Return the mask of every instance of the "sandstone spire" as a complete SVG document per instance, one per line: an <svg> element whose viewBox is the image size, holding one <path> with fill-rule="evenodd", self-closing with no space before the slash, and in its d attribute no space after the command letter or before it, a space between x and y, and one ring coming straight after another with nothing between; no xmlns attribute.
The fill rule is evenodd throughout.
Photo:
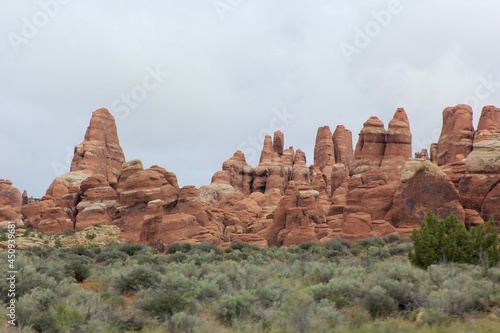
<svg viewBox="0 0 500 333"><path fill-rule="evenodd" d="M107 109L103 108L93 112L91 119L84 138L84 141L75 147L75 153L72 162L70 171L82 171L90 175L99 173L105 176L107 180L112 187L116 187L117 179L120 173L122 165L125 160L123 152L119 144L115 119Z"/></svg>

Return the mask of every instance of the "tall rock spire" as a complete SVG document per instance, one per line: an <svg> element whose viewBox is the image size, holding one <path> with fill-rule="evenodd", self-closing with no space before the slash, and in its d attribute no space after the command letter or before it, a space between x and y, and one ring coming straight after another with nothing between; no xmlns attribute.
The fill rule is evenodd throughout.
<svg viewBox="0 0 500 333"><path fill-rule="evenodd" d="M114 187L117 182L117 178L121 171L121 167L125 159L123 152L119 144L115 119L107 109L102 108L93 112L91 120L86 132L83 142L76 146L74 156L72 162L70 171L82 171L91 175L96 174L100 174L104 175L111 186Z"/></svg>

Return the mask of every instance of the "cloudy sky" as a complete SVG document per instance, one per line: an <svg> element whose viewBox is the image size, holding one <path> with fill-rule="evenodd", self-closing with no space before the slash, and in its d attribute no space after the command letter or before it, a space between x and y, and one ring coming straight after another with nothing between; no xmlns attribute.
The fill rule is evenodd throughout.
<svg viewBox="0 0 500 333"><path fill-rule="evenodd" d="M140 158L146 167L156 164L176 173L181 186L192 184L199 186L209 183L211 175L239 148L245 152L249 163L255 167L264 135L279 128L285 133L285 145L304 150L311 164L317 128L328 124L332 130L340 123L352 130L354 142L365 120L375 114L387 125L397 107L404 107L410 119L414 151L438 140L443 107L466 102L474 107L476 125L483 105L500 105L499 22L500 3L496 0L413 1L405 0L334 1L330 0L299 1L239 0L119 0L34 0L14 1L0 0L0 178L11 179L18 188L40 198L56 176L68 171L74 146L81 142L92 112L101 107L107 107L116 117L120 142L127 160Z"/></svg>

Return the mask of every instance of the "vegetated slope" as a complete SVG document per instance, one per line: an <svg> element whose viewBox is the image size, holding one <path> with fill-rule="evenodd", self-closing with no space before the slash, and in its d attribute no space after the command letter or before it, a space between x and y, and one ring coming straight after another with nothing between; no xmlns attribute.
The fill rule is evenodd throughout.
<svg viewBox="0 0 500 333"><path fill-rule="evenodd" d="M355 245L339 238L323 243L306 243L296 246L263 249L243 243L235 243L223 250L211 244L192 245L174 243L163 254L152 248L134 244L111 244L103 248L96 246L67 248L35 247L18 252L18 323L23 332L289 332L359 332L373 331L430 332L429 325L452 331L492 332L499 322L500 288L500 266L489 267L441 263L424 270L410 265L406 256L413 246L410 241L393 235L385 238L368 238ZM4 280L0 285L0 295L7 296ZM0 260L6 260L4 251ZM462 323L456 319L468 319Z"/></svg>

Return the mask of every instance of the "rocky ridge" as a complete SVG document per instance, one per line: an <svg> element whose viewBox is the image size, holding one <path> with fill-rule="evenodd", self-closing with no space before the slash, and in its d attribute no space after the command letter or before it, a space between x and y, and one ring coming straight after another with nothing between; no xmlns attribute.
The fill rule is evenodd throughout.
<svg viewBox="0 0 500 333"><path fill-rule="evenodd" d="M413 228L418 228L426 212L430 210L442 218L453 212L468 225L479 225L492 215L500 227L500 109L490 106L483 107L477 130L472 126L472 109L466 105L457 105L443 110L443 127L439 141L429 147L430 158L425 147L412 158L410 124L405 110L398 107L386 130L383 121L372 116L364 123L354 150L351 131L340 125L332 132L329 126L320 127L317 131L313 165L308 166L304 152L293 147L285 148L285 135L280 131L265 137L259 163L255 168L248 164L240 150L222 164L222 169L214 174L210 184L199 188L192 186L180 187L175 174L159 166L144 167L140 160L127 161L120 146L114 118L105 108L94 112L83 141L76 146L70 172L54 180L40 201L29 200L26 192L22 194L7 180L0 180L0 228L12 222L19 226L51 234L85 230L101 226L112 226L120 230L120 237L125 241L143 243L162 248L176 242L202 243L208 242L223 246L240 241L262 246L287 246L314 241L323 242L338 236L354 241L376 235L409 234Z"/></svg>

